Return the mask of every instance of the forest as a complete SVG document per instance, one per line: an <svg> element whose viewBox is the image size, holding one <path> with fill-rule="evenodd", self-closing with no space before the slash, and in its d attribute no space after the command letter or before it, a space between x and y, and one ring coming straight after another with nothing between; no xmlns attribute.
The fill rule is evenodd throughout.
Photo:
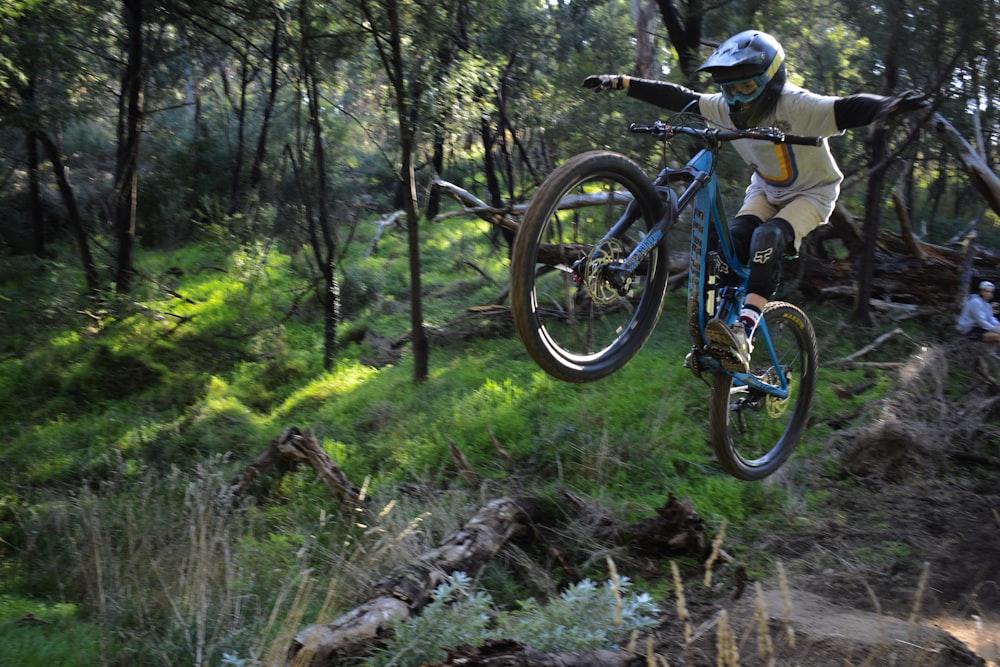
<svg viewBox="0 0 1000 667"><path fill-rule="evenodd" d="M864 552L817 558L789 573L809 579L849 561L857 578L834 574L836 592L859 608L871 602L862 581L881 581L887 599L870 610L901 615L930 587L938 613L975 598L965 618L1000 619L997 566L927 573L959 552L996 561L997 472L996 364L950 345L954 315L973 283L1000 279L1000 1L686 0L3 0L0 13L0 640L0 664L414 664L692 665L843 664L814 644L771 648L764 612L744 609L743 643L729 640L722 599L759 581L786 581L782 561L803 555L796 534L831 540L845 513L866 514L857 487L889 501L919 497L944 513L944 487L983 512L984 542L938 547L914 516L897 524L870 507ZM607 383L569 388L544 377L525 357L505 311L510 246L519 214L552 169L582 151L601 148L655 161L655 150L626 129L666 113L616 92L597 95L580 84L590 74L626 74L714 92L700 65L728 36L752 27L773 34L786 50L789 81L822 95L917 93L926 105L877 128L859 128L829 139L845 180L831 223L818 230L782 285L816 322L824 371L808 440L777 482L742 484L721 475L703 446L705 386L661 359L685 356L681 318L666 317L641 357ZM735 211L750 171L731 151L718 170L727 204ZM997 664L1000 652L955 658L906 664ZM954 461L981 465L987 477L944 477ZM925 429L886 431L886 410ZM367 612L401 617L396 627L355 621ZM614 616L584 628L590 609L614 610ZM868 665L888 658L869 646ZM675 291L664 309L683 307Z"/></svg>

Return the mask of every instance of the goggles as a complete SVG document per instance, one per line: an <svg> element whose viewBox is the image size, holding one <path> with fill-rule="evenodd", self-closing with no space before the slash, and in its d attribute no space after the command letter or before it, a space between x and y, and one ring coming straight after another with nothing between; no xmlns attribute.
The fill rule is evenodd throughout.
<svg viewBox="0 0 1000 667"><path fill-rule="evenodd" d="M768 79L767 74L763 74L756 77L734 81L729 81L719 84L722 92L727 102L731 105L738 103L745 104L749 104L758 98L763 91Z"/></svg>

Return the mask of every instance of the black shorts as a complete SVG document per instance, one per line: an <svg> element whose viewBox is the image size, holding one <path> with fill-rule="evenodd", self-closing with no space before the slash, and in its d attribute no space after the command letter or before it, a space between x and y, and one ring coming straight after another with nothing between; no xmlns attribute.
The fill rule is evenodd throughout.
<svg viewBox="0 0 1000 667"><path fill-rule="evenodd" d="M983 334L987 331L979 326L974 326L973 328L963 334L964 337L968 339L973 341L977 341L981 342L983 339Z"/></svg>

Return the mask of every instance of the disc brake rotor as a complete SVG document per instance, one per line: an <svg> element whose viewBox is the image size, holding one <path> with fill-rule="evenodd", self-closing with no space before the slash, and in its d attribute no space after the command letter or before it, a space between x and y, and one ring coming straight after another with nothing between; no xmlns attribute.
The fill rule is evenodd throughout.
<svg viewBox="0 0 1000 667"><path fill-rule="evenodd" d="M769 417L776 418L783 416L788 409L791 402L791 397L793 392L792 377L790 371L785 370L785 377L788 388L788 393L787 397L783 399L772 395L768 395L765 402L766 410ZM767 373L767 383L778 385L778 376L776 370L772 368Z"/></svg>
<svg viewBox="0 0 1000 667"><path fill-rule="evenodd" d="M608 280L607 267L622 263L627 254L621 243L616 239L609 239L594 248L589 257L584 272L584 283L589 296L598 304L608 304L616 301L631 287L632 281L631 276L627 278L621 288L617 287Z"/></svg>

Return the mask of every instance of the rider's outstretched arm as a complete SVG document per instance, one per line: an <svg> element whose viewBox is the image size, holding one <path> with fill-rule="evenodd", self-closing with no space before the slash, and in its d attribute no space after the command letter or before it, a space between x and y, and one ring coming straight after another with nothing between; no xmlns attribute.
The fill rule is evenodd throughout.
<svg viewBox="0 0 1000 667"><path fill-rule="evenodd" d="M584 80L583 85L598 92L604 90L626 90L629 96L654 105L673 111L693 110L701 95L685 87L666 82L637 78L626 75L591 75Z"/></svg>
<svg viewBox="0 0 1000 667"><path fill-rule="evenodd" d="M863 93L846 96L837 99L834 105L835 118L838 129L844 130L862 127L880 119L884 119L900 113L905 113L927 108L929 104L925 96L914 91L905 91L898 95L891 97Z"/></svg>

